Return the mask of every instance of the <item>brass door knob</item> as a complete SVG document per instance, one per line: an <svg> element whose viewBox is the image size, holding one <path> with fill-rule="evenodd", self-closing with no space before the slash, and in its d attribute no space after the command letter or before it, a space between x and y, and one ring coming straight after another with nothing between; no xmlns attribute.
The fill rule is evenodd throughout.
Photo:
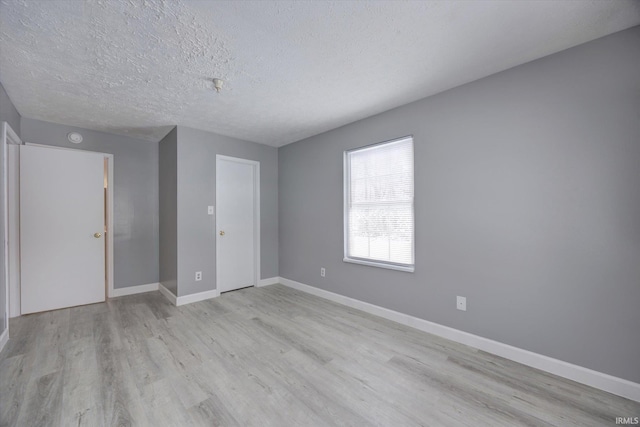
<svg viewBox="0 0 640 427"><path fill-rule="evenodd" d="M219 234L220 236L224 236L225 234L225 232L224 231L220 231Z"/></svg>
<svg viewBox="0 0 640 427"><path fill-rule="evenodd" d="M95 232L93 236L96 238L100 238L102 235L101 233L97 232L96 234Z"/></svg>

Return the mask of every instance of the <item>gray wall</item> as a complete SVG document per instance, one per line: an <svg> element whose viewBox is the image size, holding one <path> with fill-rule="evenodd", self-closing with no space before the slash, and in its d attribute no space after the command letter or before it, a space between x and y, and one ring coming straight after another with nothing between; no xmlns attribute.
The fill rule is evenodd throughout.
<svg viewBox="0 0 640 427"><path fill-rule="evenodd" d="M20 136L20 125L21 117L5 90L0 82L0 121L6 121L16 133Z"/></svg>
<svg viewBox="0 0 640 427"><path fill-rule="evenodd" d="M177 231L177 129L176 127L159 142L159 265L159 280L165 287L177 296L178 290L177 281L178 267L177 263L178 257L177 251L178 247Z"/></svg>
<svg viewBox="0 0 640 427"><path fill-rule="evenodd" d="M20 135L20 125L21 117L3 87L0 83L0 122L6 121L17 134ZM0 334L4 332L7 326L6 321L7 316L6 307L6 296L7 284L5 278L5 271L6 267L4 262L5 254L4 244L0 244ZM4 198L5 187L4 178L4 150L0 146L0 225L4 223L4 213L5 209ZM0 226L0 242L4 242L5 237L4 232L4 227Z"/></svg>
<svg viewBox="0 0 640 427"><path fill-rule="evenodd" d="M159 245L158 228L158 144L128 137L104 133L31 119L23 118L21 122L22 141L114 154L114 160L114 288L120 288L158 282L158 249ZM82 144L73 144L68 141L67 134L72 131L79 131L84 137Z"/></svg>
<svg viewBox="0 0 640 427"><path fill-rule="evenodd" d="M261 215L261 278L268 278L278 276L278 156L276 148L223 136L199 130L178 126L177 130L178 140L177 148L178 202L178 296L181 296L216 289L216 245L214 217L207 215L207 205L215 205L216 189L216 154L225 155L259 161L261 173L260 181L261 199L260 207ZM203 280L199 282L194 281L195 271L203 271Z"/></svg>
<svg viewBox="0 0 640 427"><path fill-rule="evenodd" d="M640 27L635 27L311 138L279 149L280 276L640 383L640 190L640 79ZM344 263L342 221L342 151L411 134L415 137L416 270L414 274ZM455 295L467 296L468 312L455 310ZM320 278L320 267L326 267L326 278Z"/></svg>

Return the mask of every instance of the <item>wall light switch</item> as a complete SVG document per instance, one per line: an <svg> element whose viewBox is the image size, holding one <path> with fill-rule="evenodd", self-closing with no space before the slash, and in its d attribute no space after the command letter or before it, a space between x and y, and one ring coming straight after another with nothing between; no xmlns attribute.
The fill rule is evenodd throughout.
<svg viewBox="0 0 640 427"><path fill-rule="evenodd" d="M214 215L214 206L208 206L208 215Z"/></svg>

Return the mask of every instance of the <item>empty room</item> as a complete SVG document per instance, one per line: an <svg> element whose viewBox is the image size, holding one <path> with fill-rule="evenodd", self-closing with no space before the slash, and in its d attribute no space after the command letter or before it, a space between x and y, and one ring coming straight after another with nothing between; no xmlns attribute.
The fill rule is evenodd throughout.
<svg viewBox="0 0 640 427"><path fill-rule="evenodd" d="M597 426L640 425L640 0L260 1L151 0L0 0L0 341L0 426Z"/></svg>

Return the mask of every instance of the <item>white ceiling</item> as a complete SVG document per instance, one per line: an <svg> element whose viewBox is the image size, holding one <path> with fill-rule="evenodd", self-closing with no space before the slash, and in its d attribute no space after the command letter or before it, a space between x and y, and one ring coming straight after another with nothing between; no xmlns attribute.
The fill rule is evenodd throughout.
<svg viewBox="0 0 640 427"><path fill-rule="evenodd" d="M20 113L27 117L158 141L172 125L178 124L278 147L308 137L640 23L640 2L635 0L571 1L546 0L492 1L222 1L156 0L107 0L65 1L2 0L0 6L0 79ZM225 79L224 90L218 94L212 90L211 77Z"/></svg>

